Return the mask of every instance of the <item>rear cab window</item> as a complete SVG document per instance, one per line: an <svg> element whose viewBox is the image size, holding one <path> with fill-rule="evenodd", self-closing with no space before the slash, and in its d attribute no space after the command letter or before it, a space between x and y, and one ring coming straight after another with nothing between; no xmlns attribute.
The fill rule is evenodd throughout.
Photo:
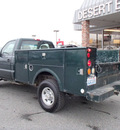
<svg viewBox="0 0 120 130"><path fill-rule="evenodd" d="M47 49L54 48L54 46L52 42L41 40L42 41L34 40L22 40L22 42L20 48L22 50L30 50L43 49Z"/></svg>

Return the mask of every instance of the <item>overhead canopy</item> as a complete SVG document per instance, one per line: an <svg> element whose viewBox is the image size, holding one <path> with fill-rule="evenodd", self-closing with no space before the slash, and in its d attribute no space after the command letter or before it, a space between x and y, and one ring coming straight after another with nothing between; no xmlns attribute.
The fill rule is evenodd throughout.
<svg viewBox="0 0 120 130"><path fill-rule="evenodd" d="M81 25L82 21L89 20L90 22L90 31L102 29L102 28L104 29L105 28L120 27L120 0L84 0L83 4L82 4L81 8L75 11L74 19L73 23L75 24L75 30L81 30Z"/></svg>

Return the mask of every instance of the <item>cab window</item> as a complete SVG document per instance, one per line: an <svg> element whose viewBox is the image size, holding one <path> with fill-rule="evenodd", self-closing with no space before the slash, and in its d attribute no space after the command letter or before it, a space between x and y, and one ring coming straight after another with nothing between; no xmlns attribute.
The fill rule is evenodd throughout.
<svg viewBox="0 0 120 130"><path fill-rule="evenodd" d="M45 49L54 48L54 46L52 42L44 41L45 40L41 41L29 40L24 41L26 40L23 40L20 48L22 50L32 50L41 49Z"/></svg>
<svg viewBox="0 0 120 130"><path fill-rule="evenodd" d="M22 41L21 48L19 49L24 50L33 50L37 49L38 43L40 41L32 41L26 40L28 41Z"/></svg>
<svg viewBox="0 0 120 130"><path fill-rule="evenodd" d="M40 41L38 45L38 49L47 49L54 48L54 46L52 42L44 41Z"/></svg>

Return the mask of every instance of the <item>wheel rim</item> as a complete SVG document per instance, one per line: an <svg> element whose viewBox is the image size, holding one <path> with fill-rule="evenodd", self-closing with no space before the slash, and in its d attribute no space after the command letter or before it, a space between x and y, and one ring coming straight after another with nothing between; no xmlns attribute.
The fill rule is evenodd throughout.
<svg viewBox="0 0 120 130"><path fill-rule="evenodd" d="M55 98L53 91L53 90L48 87L45 87L42 92L42 99L45 104L45 105L50 106L54 104Z"/></svg>

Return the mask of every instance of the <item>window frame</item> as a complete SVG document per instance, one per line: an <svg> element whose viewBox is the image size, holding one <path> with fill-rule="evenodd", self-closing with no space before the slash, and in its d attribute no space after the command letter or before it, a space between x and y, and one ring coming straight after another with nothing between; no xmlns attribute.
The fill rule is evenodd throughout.
<svg viewBox="0 0 120 130"><path fill-rule="evenodd" d="M12 40L12 41L7 42L4 46L1 51L1 55L4 56L12 56L14 53L14 51L16 40ZM12 43L13 45L13 46L10 52L6 52L6 55L4 50L11 45Z"/></svg>

